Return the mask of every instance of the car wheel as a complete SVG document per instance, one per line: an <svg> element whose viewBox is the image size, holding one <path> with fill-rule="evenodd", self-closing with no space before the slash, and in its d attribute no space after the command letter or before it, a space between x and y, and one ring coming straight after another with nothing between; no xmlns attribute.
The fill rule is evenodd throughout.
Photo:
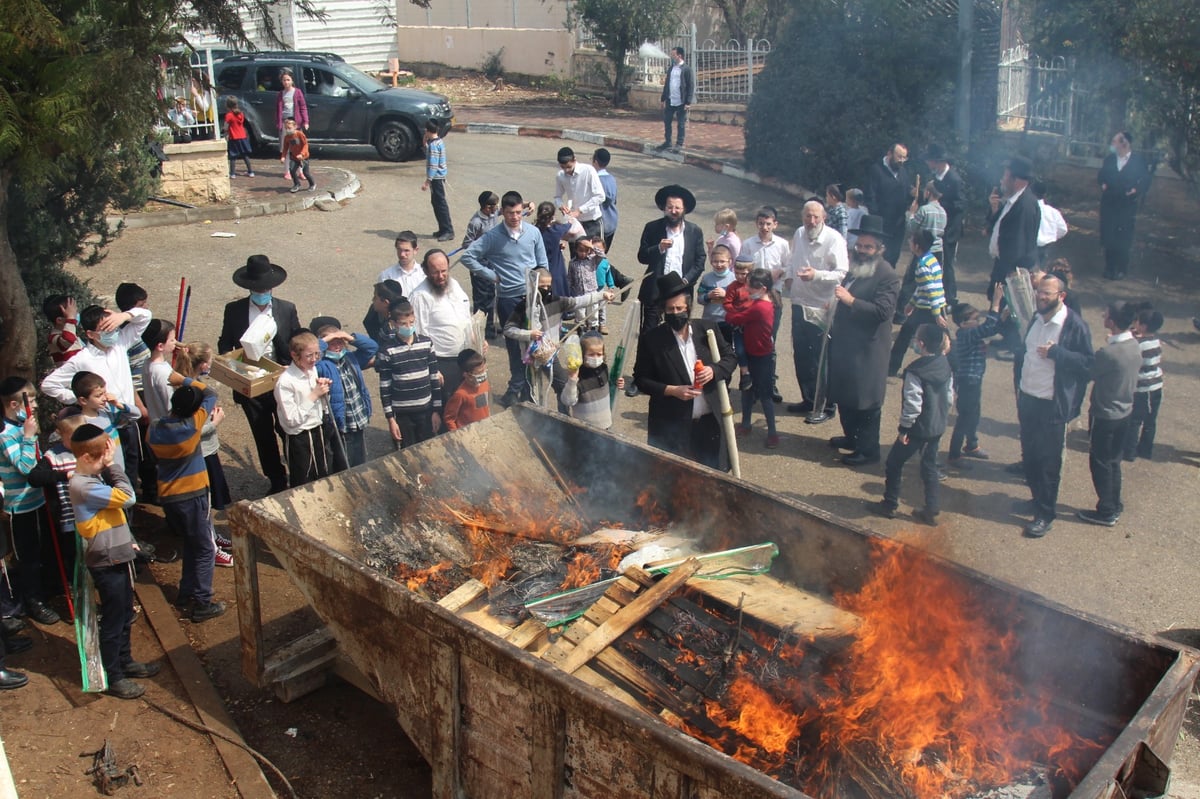
<svg viewBox="0 0 1200 799"><path fill-rule="evenodd" d="M416 137L411 127L401 121L387 121L380 125L375 135L374 146L382 159L394 162L403 160L411 155L416 149Z"/></svg>
<svg viewBox="0 0 1200 799"><path fill-rule="evenodd" d="M252 154L257 157L268 157L273 155L277 155L275 148L271 147L269 143L264 141L250 124L247 122L245 126Z"/></svg>

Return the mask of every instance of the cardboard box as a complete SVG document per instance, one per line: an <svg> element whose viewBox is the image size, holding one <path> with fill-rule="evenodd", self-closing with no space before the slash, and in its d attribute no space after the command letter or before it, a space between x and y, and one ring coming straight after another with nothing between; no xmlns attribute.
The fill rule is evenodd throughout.
<svg viewBox="0 0 1200 799"><path fill-rule="evenodd" d="M286 368L265 357L257 361L246 358L243 349L236 349L224 355L215 355L212 362L210 374L211 378L228 386L236 392L247 397L253 397L272 392L279 377ZM252 370L261 370L261 374Z"/></svg>

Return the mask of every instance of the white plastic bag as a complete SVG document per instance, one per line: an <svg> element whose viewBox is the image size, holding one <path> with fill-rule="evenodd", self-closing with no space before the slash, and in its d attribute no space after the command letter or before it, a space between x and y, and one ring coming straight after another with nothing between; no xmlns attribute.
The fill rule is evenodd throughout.
<svg viewBox="0 0 1200 799"><path fill-rule="evenodd" d="M271 352L273 339L277 332L277 325L273 318L265 314L260 314L250 325L240 340L247 360L259 360Z"/></svg>

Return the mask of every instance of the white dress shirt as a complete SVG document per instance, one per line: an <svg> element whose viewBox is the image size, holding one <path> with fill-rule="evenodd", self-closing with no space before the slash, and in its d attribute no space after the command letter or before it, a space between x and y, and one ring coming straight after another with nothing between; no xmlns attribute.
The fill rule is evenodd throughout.
<svg viewBox="0 0 1200 799"><path fill-rule="evenodd" d="M1025 338L1026 353L1022 365L1020 380L1020 391L1040 399L1054 399L1055 360L1041 356L1037 351L1038 347L1046 343L1057 344L1068 312L1064 303L1055 314L1047 322L1040 313L1036 315Z"/></svg>
<svg viewBox="0 0 1200 799"><path fill-rule="evenodd" d="M808 231L803 227L798 228L792 241L790 267L786 277L792 281L789 294L793 306L798 306L806 320L814 324L824 324L828 310L833 304L835 288L841 284L849 270L847 245L840 233L827 225L823 224L814 241L809 239ZM808 265L815 270L813 280L805 281L800 278L800 271Z"/></svg>
<svg viewBox="0 0 1200 799"><path fill-rule="evenodd" d="M690 375L694 375L695 364L697 360L692 328L690 323L681 333L674 333L685 368L685 372ZM693 399L692 419L698 419L711 411L709 404L705 395L702 393Z"/></svg>
<svg viewBox="0 0 1200 799"><path fill-rule="evenodd" d="M558 171L555 184L555 205L562 208L569 201L571 210L578 210L580 221L595 221L601 218L601 207L605 200L605 193L597 171L591 166L577 161L571 175L567 175L562 169Z"/></svg>
<svg viewBox="0 0 1200 799"><path fill-rule="evenodd" d="M756 268L765 268L771 271L773 279L778 281L784 278L790 261L791 253L791 248L787 240L779 236L772 235L772 240L765 242L757 235L745 240L742 244L742 255L752 257Z"/></svg>
<svg viewBox="0 0 1200 799"><path fill-rule="evenodd" d="M119 330L118 343L105 350L90 342L79 352L48 375L41 384L41 391L66 405L76 404L77 400L70 386L75 373L86 371L94 373L105 379L107 391L117 397L128 409L134 419L141 418L137 408L135 391L127 351L141 336L152 318L151 310L135 307L128 311L132 319Z"/></svg>
<svg viewBox="0 0 1200 799"><path fill-rule="evenodd" d="M399 262L384 270L380 274L377 282L383 282L387 280L395 280L402 286L403 294L406 298L410 298L412 293L425 279L425 275L420 263L414 259L411 270L405 271Z"/></svg>
<svg viewBox="0 0 1200 799"><path fill-rule="evenodd" d="M439 295L432 291L427 281L420 283L409 298L414 310L416 319L415 328L418 333L426 336L431 340L434 353L439 358L454 358L468 346L471 317L471 300L457 281L451 277L444 293Z"/></svg>
<svg viewBox="0 0 1200 799"><path fill-rule="evenodd" d="M683 259L684 239L683 234L686 227L682 223L677 229L666 228L666 238L671 241L671 245L665 253L664 264L664 274L673 273L683 276L683 270L682 265Z"/></svg>
<svg viewBox="0 0 1200 799"><path fill-rule="evenodd" d="M278 406L278 419L280 426L287 435L294 435L320 426L323 418L323 399L311 400L311 394L316 389L318 374L315 368L306 372L294 363L287 367L278 379L274 391Z"/></svg>

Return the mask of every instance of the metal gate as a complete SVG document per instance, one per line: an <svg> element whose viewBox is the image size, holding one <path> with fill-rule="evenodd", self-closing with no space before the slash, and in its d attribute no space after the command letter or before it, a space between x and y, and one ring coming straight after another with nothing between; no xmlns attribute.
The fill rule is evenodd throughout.
<svg viewBox="0 0 1200 799"><path fill-rule="evenodd" d="M1026 44L1004 51L998 65L997 125L1000 129L1048 132L1061 134L1070 139L1073 133L1074 104L1076 97L1073 61L1061 56L1045 59L1029 53Z"/></svg>

